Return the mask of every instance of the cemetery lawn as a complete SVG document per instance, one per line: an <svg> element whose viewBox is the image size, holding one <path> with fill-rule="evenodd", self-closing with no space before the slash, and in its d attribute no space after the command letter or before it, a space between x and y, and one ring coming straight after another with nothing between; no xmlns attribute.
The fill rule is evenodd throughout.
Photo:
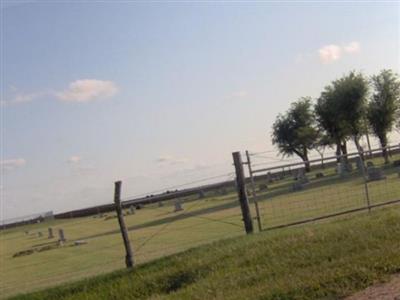
<svg viewBox="0 0 400 300"><path fill-rule="evenodd" d="M109 279L136 276L145 278L143 285L137 285L137 277L133 278L136 286L131 292L141 298L146 298L153 285L156 292L166 279L176 282L179 287L164 288L170 292L186 285L200 277L219 272L204 266L216 258L215 265L224 260L224 252L228 253L227 259L233 260L234 251L238 251L243 267L246 263L246 259L243 255L245 249L238 249L240 243L256 243L249 245L251 251L257 251L257 243L262 244L266 251L274 251L269 254L272 261L260 259L260 265L254 269L244 269L245 275L233 273L233 277L239 276L243 281L244 287L253 276L259 277L257 269L269 278L275 279L285 268L289 268L288 263L280 269L275 269L279 261L272 260L290 259L278 255L292 254L298 244L292 245L283 238L299 233L295 240L302 239L302 229L267 231L245 239L222 241L216 246L208 246L202 250L192 250L195 254L193 260L201 264L200 275L194 270L189 274L187 269L179 269L177 264L182 263L182 267L196 268L196 263L190 260L186 265L187 253L175 258L162 259L152 265L150 262L165 256L174 254L218 240L236 238L244 235L243 223L235 189L230 189L225 196L216 193L208 194L202 199L185 199L182 212L175 213L172 201L164 203L163 208L156 205L147 205L134 214L125 216L138 270L144 270L137 273L118 272L105 279L111 285L120 283ZM124 249L118 224L114 211L101 216L93 216L69 219L61 219L0 231L0 298L5 298L21 293L27 293L119 270L124 268ZM317 170L309 174L310 182L303 191L291 192L292 177L288 176L284 179L268 185L268 190L258 192L263 229L366 206L365 193L363 179L355 172L347 178L338 178L332 168L325 168L323 178L314 178ZM400 199L400 179L395 168L388 166L385 170L386 179L368 183L371 204ZM68 243L62 247L55 247L57 239L57 231L61 227L64 231ZM352 225L332 225L339 231L353 230ZM13 257L17 252L36 250L30 255ZM47 227L52 227L56 237L48 240ZM353 221L367 223L375 218L358 217L360 221ZM374 245L377 239L372 239L368 247L382 247L386 244ZM227 279L233 285L242 285L228 275ZM398 216L398 209L392 209L390 213L383 213L383 216L394 214ZM85 240L87 244L73 246L76 240ZM171 265L171 272L175 269L177 273L169 273L162 266ZM368 232L363 231L355 241L359 241L363 236L368 237ZM383 165L382 158L376 158L373 162L377 165ZM379 208L371 214L381 220ZM312 246L322 249L327 246L312 242ZM312 232L321 232L316 225L311 225ZM264 290L263 284L257 283L254 288ZM375 274L372 279L380 278L383 273ZM150 278L154 275L155 283L150 284ZM255 216L254 205L251 204L252 215ZM305 247L302 255L310 255ZM267 263L272 264L271 268L263 267ZM302 261L293 261L298 264L309 263ZM365 246L355 243L354 248ZM266 181L256 181L257 186ZM376 234L383 230L378 226ZM250 262L250 266L254 266L258 262ZM287 278L292 277L286 269ZM345 218L355 218L354 214ZM277 248L267 248L275 244ZM190 281L181 283L181 279ZM223 297L215 293L216 298ZM360 216L368 214L363 211ZM223 253L216 251L219 247ZM227 266L226 274L230 274ZM279 243L289 243L283 246ZM350 220L345 224L352 224ZM278 280L277 284L284 284ZM398 236L393 234L392 239ZM102 279L87 282L96 282ZM208 286L212 292L213 287Z"/></svg>
<svg viewBox="0 0 400 300"><path fill-rule="evenodd" d="M192 249L137 266L132 270L122 270L26 295L17 296L11 299L97 299L327 299L339 299L363 289L377 282L388 280L390 275L400 272L400 205L373 210L371 213L351 215L320 224L312 224L228 239Z"/></svg>

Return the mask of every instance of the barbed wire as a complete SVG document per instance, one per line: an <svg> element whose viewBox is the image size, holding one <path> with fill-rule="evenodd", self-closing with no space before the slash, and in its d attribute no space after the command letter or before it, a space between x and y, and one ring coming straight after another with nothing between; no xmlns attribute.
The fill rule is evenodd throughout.
<svg viewBox="0 0 400 300"><path fill-rule="evenodd" d="M218 179L231 176L235 172L228 172L230 173L226 173L196 180L189 182L177 185L167 187L160 189L155 190L145 193L138 194L131 196L124 197L121 201L125 201L134 199L135 198L143 197L148 195L155 194L184 187L187 186L193 185L199 183L205 182L211 180Z"/></svg>

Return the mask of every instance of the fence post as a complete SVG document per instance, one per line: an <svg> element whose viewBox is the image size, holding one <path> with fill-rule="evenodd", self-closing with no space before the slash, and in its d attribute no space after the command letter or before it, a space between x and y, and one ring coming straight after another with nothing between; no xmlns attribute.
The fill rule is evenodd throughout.
<svg viewBox="0 0 400 300"><path fill-rule="evenodd" d="M368 177L366 173L366 170L364 162L361 158L360 153L359 156L356 158L358 159L362 162L359 162L362 164L361 167L362 174L364 183L364 187L366 200L369 213L370 211L371 213L371 207L369 194L368 183Z"/></svg>
<svg viewBox="0 0 400 300"><path fill-rule="evenodd" d="M261 218L259 210L258 202L256 198L256 191L254 179L252 171L250 156L250 155L247 149L246 152L246 154L248 169L250 177L251 182L252 194L255 207L256 211L256 217L259 231L261 232L262 230Z"/></svg>
<svg viewBox="0 0 400 300"><path fill-rule="evenodd" d="M242 213L246 233L248 234L253 233L253 225L250 211L249 206L245 185L245 178L244 174L243 165L240 152L234 152L232 153L236 174L236 178L238 195Z"/></svg>
<svg viewBox="0 0 400 300"><path fill-rule="evenodd" d="M133 258L133 254L128 235L127 229L124 220L122 211L120 198L121 192L121 186L122 182L120 181L116 181L115 184L115 188L114 199L116 211L117 212L118 220L122 236L126 252L126 256L125 260L127 268L132 268L134 263Z"/></svg>

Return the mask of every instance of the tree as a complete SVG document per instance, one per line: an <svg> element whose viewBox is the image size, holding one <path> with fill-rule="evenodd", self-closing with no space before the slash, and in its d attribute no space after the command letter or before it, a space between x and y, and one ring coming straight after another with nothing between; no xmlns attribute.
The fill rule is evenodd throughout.
<svg viewBox="0 0 400 300"><path fill-rule="evenodd" d="M368 107L368 119L373 132L379 140L382 148L382 155L385 159L385 163L389 163L388 153L386 148L388 144L388 134L394 127L396 120L396 113L399 108L400 96L400 82L397 74L389 70L382 70L378 75L372 76L372 83L374 88L374 92Z"/></svg>
<svg viewBox="0 0 400 300"><path fill-rule="evenodd" d="M363 150L360 145L359 140L364 131L365 127L363 122L366 114L366 109L368 90L368 83L362 74L353 71L339 79L332 82L331 85L327 86L319 98L315 109L320 126L325 129L327 135L336 143L337 149L337 155L343 154L347 154L347 139L352 138L359 152L362 156Z"/></svg>
<svg viewBox="0 0 400 300"><path fill-rule="evenodd" d="M335 100L334 94L334 90L332 86L327 86L321 94L317 101L315 108L316 118L318 122L320 127L324 129L326 135L328 140L336 144L336 155L340 156L342 152L346 155L346 148L345 144L348 133L345 126L343 126L342 121L339 114L337 113L338 109L338 104Z"/></svg>
<svg viewBox="0 0 400 300"><path fill-rule="evenodd" d="M313 147L314 150L317 151L321 158L321 167L324 168L325 168L324 161L324 153L326 149L327 148L331 148L334 143L330 137L328 135L324 134L322 130L321 129L318 133L318 135L315 143Z"/></svg>
<svg viewBox="0 0 400 300"><path fill-rule="evenodd" d="M293 103L290 108L285 114L279 114L273 125L272 139L272 143L278 147L280 153L286 156L298 155L303 160L306 172L310 172L310 165L308 161L308 153L313 147L317 139L318 133L315 124L315 117L312 108L311 99L308 97L304 97Z"/></svg>

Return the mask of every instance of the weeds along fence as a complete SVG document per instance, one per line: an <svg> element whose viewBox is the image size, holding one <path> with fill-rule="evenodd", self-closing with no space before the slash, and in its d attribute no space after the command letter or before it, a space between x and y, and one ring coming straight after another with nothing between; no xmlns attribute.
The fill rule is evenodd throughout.
<svg viewBox="0 0 400 300"><path fill-rule="evenodd" d="M106 205L55 215L54 219L7 229L0 231L1 244L0 249L0 297L4 298L21 292L27 292L108 272L130 266L127 258L126 243L130 245L132 264L137 265L198 246L260 230L270 230L372 209L379 206L400 203L400 146L394 146L389 149L391 156L391 164L384 164L379 148L364 154L365 160L362 165L358 153L351 153L344 157L310 158L311 172L305 173L303 163L284 160L271 166L265 158L265 153L235 153L234 166L226 166L232 171L207 177L161 191L154 191L139 197L121 197L124 193L124 182L116 192L112 203ZM119 219L117 214L119 204L121 208ZM121 239L121 226L125 233Z"/></svg>

